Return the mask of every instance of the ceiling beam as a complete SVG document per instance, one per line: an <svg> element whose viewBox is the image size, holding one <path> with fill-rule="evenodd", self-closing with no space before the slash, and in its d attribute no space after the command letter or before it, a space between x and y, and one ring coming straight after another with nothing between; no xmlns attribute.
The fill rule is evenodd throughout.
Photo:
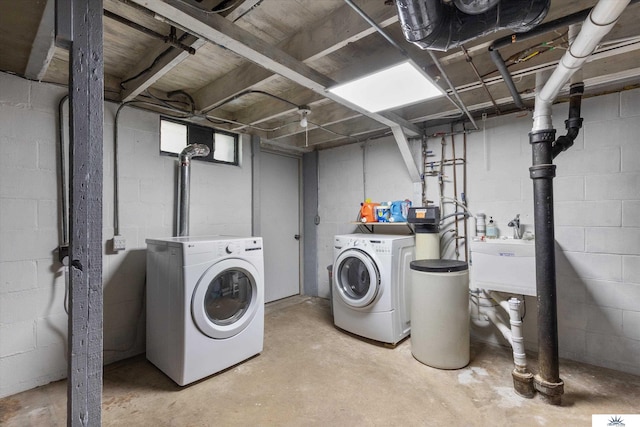
<svg viewBox="0 0 640 427"><path fill-rule="evenodd" d="M372 28L349 7L345 5L327 17L319 20L318 25L310 29L306 28L278 44L278 48L301 61L307 63L327 55L375 32ZM258 85L272 76L272 72L252 63L247 63L199 90L194 95L198 108L205 111L251 87ZM395 7L386 5L381 1L373 2L369 1L364 3L363 7L370 16L384 28L398 21Z"/></svg>
<svg viewBox="0 0 640 427"><path fill-rule="evenodd" d="M418 127L406 120L392 113L372 113L354 104L348 102L327 91L327 88L334 86L335 82L290 55L217 15L208 14L204 11L198 10L178 0L132 0L137 3L164 17L169 21L182 28L188 28L189 32L232 51L298 84L363 114L387 126L399 126L414 136L420 135L421 131Z"/></svg>
<svg viewBox="0 0 640 427"><path fill-rule="evenodd" d="M27 78L40 81L44 76L54 55L55 49L55 0L47 0L43 13L31 50L25 72Z"/></svg>
<svg viewBox="0 0 640 427"><path fill-rule="evenodd" d="M185 50L175 48L162 42L155 45L148 52L141 61L134 66L131 71L122 81L128 81L122 85L126 88L122 89L122 102L130 101L148 88L191 55ZM181 43L196 50L203 46L207 42L189 34Z"/></svg>
<svg viewBox="0 0 640 427"><path fill-rule="evenodd" d="M626 54L631 49L640 47L640 44L630 44L616 49L604 49L592 55L583 69L586 95L592 95L611 90L620 90L627 84L633 84L640 75L640 68L636 67L637 63L634 56ZM331 105L322 105L317 108L312 108L312 113L309 117L310 122L319 124L328 130L323 130L310 123L308 131L308 146L325 145L336 139L348 140L347 135L356 141L367 135L374 134L380 131L380 127L368 121L361 121L362 117L357 115L349 116L344 112L335 112ZM426 122L454 118L461 113L446 98L442 97L431 101L403 108L402 115L414 122ZM471 112L478 116L484 111L492 112L493 106L480 84L476 82L457 87L461 98ZM545 69L553 69L558 61L543 64L516 72L518 88L526 102L534 99L534 92L526 89L535 87L535 73ZM268 139L299 146L306 142L304 129L293 125L267 134ZM497 104L506 107L512 104L511 94L498 76L487 80L487 84ZM344 135L344 138L329 134L329 130ZM344 120L336 119L344 113ZM568 93L568 84L563 93ZM619 56L615 58L610 57L615 54ZM465 120L462 116L457 120Z"/></svg>
<svg viewBox="0 0 640 427"><path fill-rule="evenodd" d="M339 81L347 81L368 73L369 70L380 69L396 64L405 58L396 51L386 44L382 45L354 65L338 71L331 77ZM239 122L253 125L285 115L290 114L296 109L291 106L276 100L270 99L265 100L254 104L237 112L234 117ZM311 107L312 114L315 112L314 104L316 104L320 98L318 94L312 94L307 90L298 88L286 95L282 94L279 95L299 105L306 105ZM269 114L265 116L265 112L269 112Z"/></svg>
<svg viewBox="0 0 640 427"><path fill-rule="evenodd" d="M189 52L181 49L172 48L167 43L161 42L157 42L149 51L132 69L132 71L122 80L126 81L139 74L139 76L127 82L122 92L122 101L124 102L132 100L141 93L185 60L190 56ZM260 2L260 0L245 0L225 17L232 21L236 20ZM207 43L205 40L190 35L180 42L186 46L192 47L196 51ZM197 6L203 8L208 7L213 1Z"/></svg>

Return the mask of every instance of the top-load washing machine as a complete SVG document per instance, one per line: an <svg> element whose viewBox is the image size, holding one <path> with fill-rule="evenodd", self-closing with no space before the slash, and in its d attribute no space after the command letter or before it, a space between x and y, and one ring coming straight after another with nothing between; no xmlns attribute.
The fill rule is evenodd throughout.
<svg viewBox="0 0 640 427"><path fill-rule="evenodd" d="M370 234L335 235L332 295L334 322L337 327L360 336L385 343L396 344L410 333L410 288L409 284L410 262L414 259L415 247L415 236Z"/></svg>
<svg viewBox="0 0 640 427"><path fill-rule="evenodd" d="M245 360L261 352L263 348L264 324L264 275L262 238L246 237L215 236L211 237L175 237L163 239L147 239L147 320L146 355L149 360L178 384L182 386L211 375Z"/></svg>

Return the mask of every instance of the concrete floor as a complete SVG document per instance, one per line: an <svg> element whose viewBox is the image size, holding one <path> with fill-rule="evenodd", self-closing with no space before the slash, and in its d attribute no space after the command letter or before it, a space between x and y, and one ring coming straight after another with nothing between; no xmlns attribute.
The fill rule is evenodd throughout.
<svg viewBox="0 0 640 427"><path fill-rule="evenodd" d="M143 355L104 367L103 426L363 426L386 425L419 426L444 425L467 426L565 426L590 425L593 413L625 414L640 413L640 377L569 361L561 361L561 376L566 384L561 407L546 405L540 398L524 399L514 394L512 387L510 349L473 342L470 366L463 369L447 371L430 368L412 358L410 338L393 349L371 343L340 331L333 326L327 300L317 298L293 297L266 306L264 353L230 369L184 388L179 387L146 360ZM66 382L60 381L0 400L0 426L62 426L66 424Z"/></svg>

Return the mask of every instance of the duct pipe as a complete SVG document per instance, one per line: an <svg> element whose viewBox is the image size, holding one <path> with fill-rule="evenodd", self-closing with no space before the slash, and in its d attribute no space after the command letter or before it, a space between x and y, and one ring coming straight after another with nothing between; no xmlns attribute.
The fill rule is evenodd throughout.
<svg viewBox="0 0 640 427"><path fill-rule="evenodd" d="M179 154L179 167L180 171L179 176L178 196L177 217L177 236L189 236L189 216L190 194L190 169L191 159L195 157L203 157L209 155L210 151L209 147L203 144L190 144Z"/></svg>
<svg viewBox="0 0 640 427"><path fill-rule="evenodd" d="M536 260L536 280L538 311L538 345L539 371L534 380L535 387L549 404L560 405L564 388L564 384L559 375L555 250L553 198L553 190L552 181L555 175L555 167L552 163L553 159L553 145L555 137L551 116L551 105L564 85L577 70L581 67L603 38L612 28L619 17L628 4L630 0L600 0L593 9L583 24L582 29L561 60L551 76L536 96L532 130L529 135L532 148L532 166L530 170L530 176L533 181L534 215L536 242L535 246Z"/></svg>
<svg viewBox="0 0 640 427"><path fill-rule="evenodd" d="M480 13L470 14L452 5L448 2L437 0L397 0L396 4L401 25L406 40L415 44L423 49L445 51L459 46L470 40L507 28L517 32L525 32L536 26L545 18L550 6L550 0L503 0L496 2Z"/></svg>

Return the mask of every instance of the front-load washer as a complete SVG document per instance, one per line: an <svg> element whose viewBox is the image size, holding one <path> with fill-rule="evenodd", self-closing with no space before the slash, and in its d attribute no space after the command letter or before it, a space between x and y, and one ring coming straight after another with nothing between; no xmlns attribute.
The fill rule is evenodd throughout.
<svg viewBox="0 0 640 427"><path fill-rule="evenodd" d="M415 236L400 235L363 234L335 235L334 245L333 286L332 298L334 318L334 324L341 329L366 338L395 345L410 333L410 289L409 285L410 263L414 258L415 250Z"/></svg>
<svg viewBox="0 0 640 427"><path fill-rule="evenodd" d="M179 385L183 386L218 372L243 361L261 352L263 348L264 326L264 268L262 239L258 237L213 236L209 237L175 237L160 239L147 239L147 278L146 301L147 306L146 341L146 358Z"/></svg>

